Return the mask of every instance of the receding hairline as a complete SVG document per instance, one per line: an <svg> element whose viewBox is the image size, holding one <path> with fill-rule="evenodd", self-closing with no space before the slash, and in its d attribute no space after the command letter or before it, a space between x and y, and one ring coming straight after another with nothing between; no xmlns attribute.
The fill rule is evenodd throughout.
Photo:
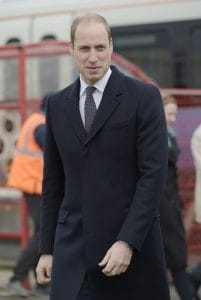
<svg viewBox="0 0 201 300"><path fill-rule="evenodd" d="M78 25L82 23L89 23L94 22L98 23L103 24L106 30L109 40L111 37L111 30L109 25L106 19L102 16L98 14L92 13L88 14L87 14L76 17L73 22L72 21L70 36L71 34L71 42L74 43L75 39L75 35Z"/></svg>

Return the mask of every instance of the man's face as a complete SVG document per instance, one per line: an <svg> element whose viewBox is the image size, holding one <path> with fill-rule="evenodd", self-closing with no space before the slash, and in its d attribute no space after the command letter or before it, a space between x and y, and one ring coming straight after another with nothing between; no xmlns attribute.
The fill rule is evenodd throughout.
<svg viewBox="0 0 201 300"><path fill-rule="evenodd" d="M73 44L71 45L74 57L80 73L83 80L89 85L93 85L104 76L108 69L110 65L111 60L111 56L113 49L112 40L108 38L108 34L103 24L92 21L87 23L82 21L78 26L75 33L75 39Z"/></svg>

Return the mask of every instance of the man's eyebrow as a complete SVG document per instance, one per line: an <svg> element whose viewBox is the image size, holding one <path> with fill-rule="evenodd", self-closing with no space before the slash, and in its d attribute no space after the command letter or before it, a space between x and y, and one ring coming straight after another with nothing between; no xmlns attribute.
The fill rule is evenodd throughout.
<svg viewBox="0 0 201 300"><path fill-rule="evenodd" d="M105 43L101 43L94 46L97 47L101 47L99 46L104 47L107 45Z"/></svg>
<svg viewBox="0 0 201 300"><path fill-rule="evenodd" d="M82 44L78 45L79 48L84 48L97 47L104 47L107 45L104 43L99 43L94 45L90 46L92 45Z"/></svg>
<svg viewBox="0 0 201 300"><path fill-rule="evenodd" d="M89 48L90 46L85 44L81 44L77 46L80 48Z"/></svg>

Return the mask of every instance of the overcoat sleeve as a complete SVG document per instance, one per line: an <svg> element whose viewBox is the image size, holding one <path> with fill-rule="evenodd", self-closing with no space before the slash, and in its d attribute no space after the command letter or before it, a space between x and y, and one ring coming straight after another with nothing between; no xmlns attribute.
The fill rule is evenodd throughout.
<svg viewBox="0 0 201 300"><path fill-rule="evenodd" d="M47 102L46 115L46 129L45 136L44 159L44 171L43 184L42 207L41 225L40 234L40 238L39 249L40 253L52 254L53 250L54 241L54 237L56 228L58 211L64 194L64 181L65 179L63 167L60 156L54 137L51 121L51 102L57 100L52 96L50 96Z"/></svg>
<svg viewBox="0 0 201 300"><path fill-rule="evenodd" d="M142 246L147 234L151 227L154 218L158 218L159 212L159 204L162 194L166 178L167 160L167 130L163 107L160 94L157 88L151 85L148 85L140 99L137 110L137 146L137 159L138 177L137 184L132 203L128 214L118 235L117 239L125 241L139 251Z"/></svg>

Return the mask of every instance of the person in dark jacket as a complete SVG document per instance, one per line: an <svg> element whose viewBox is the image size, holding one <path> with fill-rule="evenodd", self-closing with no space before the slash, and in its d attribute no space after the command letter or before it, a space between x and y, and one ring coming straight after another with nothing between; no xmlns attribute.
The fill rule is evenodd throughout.
<svg viewBox="0 0 201 300"><path fill-rule="evenodd" d="M167 268L169 269L173 279L173 282L181 300L186 300L199 299L191 283L188 278L186 271L187 261L187 251L185 235L181 212L181 200L178 192L177 179L177 161L180 150L178 147L173 125L176 121L177 105L175 98L171 96L167 95L163 97L163 101L167 125L168 139L168 169L164 194L160 205L161 227L163 232L166 261Z"/></svg>
<svg viewBox="0 0 201 300"><path fill-rule="evenodd" d="M41 200L43 169L43 153L45 130L45 116L46 96L44 96L40 104L40 111L34 112L27 118L22 127L19 135L10 171L9 173L7 185L12 188L17 188L23 192L29 214L34 226L33 234L27 246L22 250L14 268L13 273L6 287L9 292L13 295L23 297L29 297L29 291L23 287L23 282L28 275L30 270L35 270L39 258L38 247L38 236L40 225ZM49 287L36 283L36 290L37 294L45 294L49 292Z"/></svg>

